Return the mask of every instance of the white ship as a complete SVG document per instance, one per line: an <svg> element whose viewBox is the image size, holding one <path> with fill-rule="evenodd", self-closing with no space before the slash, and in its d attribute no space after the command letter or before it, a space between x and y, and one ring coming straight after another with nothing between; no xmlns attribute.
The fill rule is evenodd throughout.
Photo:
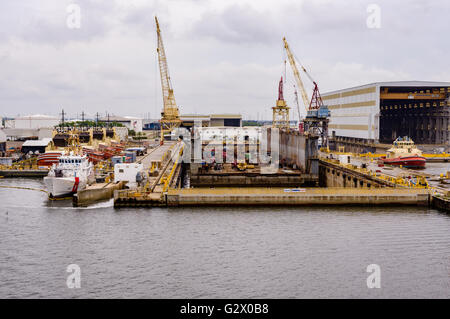
<svg viewBox="0 0 450 319"><path fill-rule="evenodd" d="M44 177L44 183L51 197L60 197L69 196L78 192L77 191L85 189L87 185L93 183L95 179L93 165L86 156L74 155L64 155L59 158L58 163L53 165L50 170L48 176Z"/></svg>

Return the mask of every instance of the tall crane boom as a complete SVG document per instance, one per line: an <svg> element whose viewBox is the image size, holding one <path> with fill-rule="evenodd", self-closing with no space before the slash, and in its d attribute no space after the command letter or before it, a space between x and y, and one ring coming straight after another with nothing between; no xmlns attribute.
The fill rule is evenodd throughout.
<svg viewBox="0 0 450 319"><path fill-rule="evenodd" d="M314 136L318 136L321 146L327 147L328 143L328 125L330 113L327 106L324 105L319 90L318 85L304 67L300 64L302 69L313 84L314 88L311 101L309 101L306 91L301 80L299 72L293 55L285 38L283 38L284 46L294 74L297 84L301 91L302 97L306 110L306 117L303 121L303 129L306 134ZM299 131L303 130L299 124Z"/></svg>
<svg viewBox="0 0 450 319"><path fill-rule="evenodd" d="M285 37L283 39L285 49L287 53L287 56L293 71L295 79L296 79L297 85L300 89L302 97L303 102L306 110L308 110L308 107L310 103L309 100L307 93L305 89L298 70L293 54L290 49ZM306 70L302 69L306 72Z"/></svg>
<svg viewBox="0 0 450 319"><path fill-rule="evenodd" d="M161 83L163 98L163 112L161 112L161 133L162 137L161 141L163 141L163 132L170 132L174 128L179 126L181 122L179 118L179 111L175 99L172 85L169 73L167 61L158 20L156 16L155 17L157 36L157 42L158 44L157 49L159 66L161 79Z"/></svg>

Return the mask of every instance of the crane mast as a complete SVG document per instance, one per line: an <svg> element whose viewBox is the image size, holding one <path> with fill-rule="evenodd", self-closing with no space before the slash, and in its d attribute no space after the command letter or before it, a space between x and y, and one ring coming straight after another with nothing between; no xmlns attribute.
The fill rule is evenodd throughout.
<svg viewBox="0 0 450 319"><path fill-rule="evenodd" d="M155 17L157 36L157 49L159 66L160 72L162 93L163 97L163 110L161 113L161 118L160 122L161 126L161 144L164 140L164 132L171 132L175 128L180 126L181 122L179 116L179 111L175 99L172 85L169 73L167 61L158 20L156 16Z"/></svg>
<svg viewBox="0 0 450 319"><path fill-rule="evenodd" d="M307 111L310 104L310 102L306 91L300 76L293 54L290 49L286 39L284 36L283 40L284 44L284 47L287 53L287 56L294 74L295 80L296 78L297 85L300 89L302 97L303 102L305 107L306 112ZM304 68L302 69L306 72Z"/></svg>
<svg viewBox="0 0 450 319"><path fill-rule="evenodd" d="M278 99L276 102L276 106L272 107L273 113L273 121L272 126L278 128L289 129L290 124L289 121L289 109L290 109L287 105L283 95L283 78L281 77L278 88Z"/></svg>
<svg viewBox="0 0 450 319"><path fill-rule="evenodd" d="M285 38L283 38L284 46L294 74L297 84L300 89L306 110L306 117L303 121L303 128L305 133L309 135L320 137L320 143L322 147L327 147L328 143L328 125L330 113L327 106L324 105L317 84L304 67L300 65L302 69L313 84L314 88L312 97L310 101L309 100L298 70L293 54ZM301 126L299 124L299 130L301 130Z"/></svg>

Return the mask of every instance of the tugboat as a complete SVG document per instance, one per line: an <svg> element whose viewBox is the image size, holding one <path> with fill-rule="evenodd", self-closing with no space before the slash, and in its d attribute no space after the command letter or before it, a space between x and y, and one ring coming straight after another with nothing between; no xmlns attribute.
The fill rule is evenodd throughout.
<svg viewBox="0 0 450 319"><path fill-rule="evenodd" d="M64 155L58 158L58 164L54 164L50 170L48 176L44 177L44 183L51 197L61 197L70 196L76 193L77 191L85 189L87 185L94 182L94 174L93 165L84 154L83 156L77 155Z"/></svg>
<svg viewBox="0 0 450 319"><path fill-rule="evenodd" d="M422 151L416 148L414 142L408 137L398 137L394 142L392 148L388 149L386 158L382 158L383 164L397 166L401 166L407 168L425 168L426 158L422 156Z"/></svg>

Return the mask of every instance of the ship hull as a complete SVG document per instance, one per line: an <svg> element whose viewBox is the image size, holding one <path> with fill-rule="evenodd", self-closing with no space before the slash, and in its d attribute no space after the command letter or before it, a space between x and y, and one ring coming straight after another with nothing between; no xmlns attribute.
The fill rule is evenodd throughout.
<svg viewBox="0 0 450 319"><path fill-rule="evenodd" d="M424 157L418 156L411 156L407 157L400 157L388 159L383 159L383 163L387 165L398 166L400 166L408 168L425 168L426 163L426 159Z"/></svg>
<svg viewBox="0 0 450 319"><path fill-rule="evenodd" d="M77 177L56 177L48 176L44 178L44 183L48 192L49 192L50 197L63 197L70 196L85 188L86 186L86 181Z"/></svg>

